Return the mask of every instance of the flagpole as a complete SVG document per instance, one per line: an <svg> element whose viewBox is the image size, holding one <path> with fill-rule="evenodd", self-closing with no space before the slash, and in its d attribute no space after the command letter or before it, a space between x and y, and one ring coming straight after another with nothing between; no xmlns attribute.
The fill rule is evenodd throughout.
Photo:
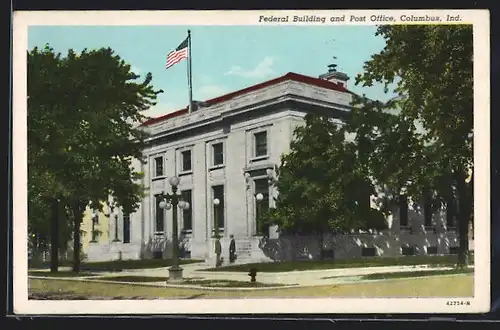
<svg viewBox="0 0 500 330"><path fill-rule="evenodd" d="M192 81L192 67L191 46L191 32L192 31L188 30L188 61L187 65L188 75L189 98L189 112L190 114L193 110Z"/></svg>

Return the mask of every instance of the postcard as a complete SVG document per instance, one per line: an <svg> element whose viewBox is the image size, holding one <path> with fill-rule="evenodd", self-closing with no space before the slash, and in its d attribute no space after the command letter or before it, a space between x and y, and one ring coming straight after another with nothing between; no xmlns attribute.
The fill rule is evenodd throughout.
<svg viewBox="0 0 500 330"><path fill-rule="evenodd" d="M490 310L489 12L485 10L303 10L297 11L148 11L14 12L13 31L13 175L14 309L17 314L181 314L232 313L478 313Z"/></svg>

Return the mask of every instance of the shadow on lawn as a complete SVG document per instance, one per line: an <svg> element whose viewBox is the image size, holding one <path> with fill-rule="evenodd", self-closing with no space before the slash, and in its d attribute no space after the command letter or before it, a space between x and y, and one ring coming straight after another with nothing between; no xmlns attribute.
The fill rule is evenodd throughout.
<svg viewBox="0 0 500 330"><path fill-rule="evenodd" d="M83 262L81 265L81 271L83 272L87 271L96 272L118 272L123 270L142 269L148 269L168 267L173 265L173 260L169 259L141 259L139 260L117 260L102 262ZM45 269L50 268L50 263L46 262L34 262L29 264L29 269ZM202 262L204 260L190 259L184 259L179 261L181 265ZM72 263L69 261L61 261L60 266L63 267L71 267Z"/></svg>
<svg viewBox="0 0 500 330"><path fill-rule="evenodd" d="M222 271L246 272L250 269L255 268L260 272L278 272L331 269L340 268L353 268L376 267L401 266L410 266L427 265L433 267L451 267L456 265L457 259L456 255L447 255L443 256L411 256L389 257L368 257L339 260L301 260L276 262L241 264L215 268L204 269L203 271L224 272ZM473 258L469 261L473 265Z"/></svg>
<svg viewBox="0 0 500 330"><path fill-rule="evenodd" d="M362 276L361 275L361 279L366 280L389 279L407 278L420 277L432 276L449 275L472 274L474 273L474 269L467 268L469 269L462 269L440 270L429 270L419 271L409 272L411 271L405 272L381 273L370 274Z"/></svg>
<svg viewBox="0 0 500 330"><path fill-rule="evenodd" d="M465 269L433 270L409 271L398 272L376 273L358 276L343 275L335 276L323 277L320 279L350 278L356 278L360 280L368 280L391 279L399 279L421 277L447 275L474 274L474 269L468 268L470 269Z"/></svg>
<svg viewBox="0 0 500 330"><path fill-rule="evenodd" d="M50 271L29 271L28 274L29 276L48 277L85 277L98 276L98 274L91 273L87 272L81 272L77 273L70 271L48 272Z"/></svg>
<svg viewBox="0 0 500 330"><path fill-rule="evenodd" d="M176 283L176 285L197 285L203 287L249 288L255 287L259 288L266 287L273 287L288 286L288 284L274 283L273 284L257 282L249 282L232 280L220 279L207 279L192 277L194 278L186 278L182 283ZM164 282L168 282L168 277L139 276L114 276L110 277L103 277L98 279L101 281L126 282L141 283Z"/></svg>

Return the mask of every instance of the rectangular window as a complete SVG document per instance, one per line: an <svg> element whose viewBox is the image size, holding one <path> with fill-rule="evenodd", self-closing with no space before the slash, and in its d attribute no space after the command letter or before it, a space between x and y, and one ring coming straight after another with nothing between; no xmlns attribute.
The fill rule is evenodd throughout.
<svg viewBox="0 0 500 330"><path fill-rule="evenodd" d="M268 179L256 179L255 181L254 179L255 187L255 195L256 197L259 193L263 195L263 199L260 202L261 205L260 210L263 211L267 210L269 207L269 184Z"/></svg>
<svg viewBox="0 0 500 330"><path fill-rule="evenodd" d="M93 232L92 230L92 240L93 242L97 242L99 239L99 231L95 228L96 226L99 222L99 214L95 213L92 219L93 222L92 225Z"/></svg>
<svg viewBox="0 0 500 330"><path fill-rule="evenodd" d="M373 257L377 256L377 251L375 247L362 247L362 257Z"/></svg>
<svg viewBox="0 0 500 330"><path fill-rule="evenodd" d="M213 209L214 229L216 225L220 228L225 228L225 222L224 215L225 211L224 200L224 186L222 185L212 186L212 191L213 199L218 199L220 204L216 205L213 202Z"/></svg>
<svg viewBox="0 0 500 330"><path fill-rule="evenodd" d="M269 184L268 179L254 179L255 189L256 216L257 233L262 234L266 232L268 228L264 226L260 220L262 214L266 212L269 208ZM262 199L260 201L258 198L259 193L262 195Z"/></svg>
<svg viewBox="0 0 500 330"><path fill-rule="evenodd" d="M254 134L255 146L255 157L266 156L268 151L267 150L267 133L266 131L262 131Z"/></svg>
<svg viewBox="0 0 500 330"><path fill-rule="evenodd" d="M403 246L402 248L401 246L401 251L402 255L406 256L410 256L415 255L415 247L411 246Z"/></svg>
<svg viewBox="0 0 500 330"><path fill-rule="evenodd" d="M323 260L328 259L334 259L335 252L334 249L330 248L331 249L322 249L321 252L321 257Z"/></svg>
<svg viewBox="0 0 500 330"><path fill-rule="evenodd" d="M212 145L213 159L213 165L222 165L224 162L223 143L221 142L222 143L217 143Z"/></svg>
<svg viewBox="0 0 500 330"><path fill-rule="evenodd" d="M158 196L156 196L156 202L155 213L156 218L155 225L155 231L158 232L163 232L164 230L164 209L160 208L160 202L163 200L162 197Z"/></svg>
<svg viewBox="0 0 500 330"><path fill-rule="evenodd" d="M130 215L128 214L124 214L123 217L123 243L130 243Z"/></svg>
<svg viewBox="0 0 500 330"><path fill-rule="evenodd" d="M186 202L189 203L189 207L187 210L183 210L182 212L183 218L183 225L182 229L185 230L192 230L192 217L193 213L192 196L192 191L190 190L185 190L181 192L181 199Z"/></svg>
<svg viewBox="0 0 500 330"><path fill-rule="evenodd" d="M192 163L191 154L191 150L186 150L181 153L181 159L182 163L181 165L182 167L182 171L191 171L192 169Z"/></svg>
<svg viewBox="0 0 500 330"><path fill-rule="evenodd" d="M155 175L156 177L163 176L164 174L163 157L157 157L154 159L155 165Z"/></svg>
<svg viewBox="0 0 500 330"><path fill-rule="evenodd" d="M427 246L427 254L430 255L436 255L438 252L438 247L436 246Z"/></svg>
<svg viewBox="0 0 500 330"><path fill-rule="evenodd" d="M400 227L408 227L408 201L406 196L404 195L400 195L399 198L399 211L400 223Z"/></svg>
<svg viewBox="0 0 500 330"><path fill-rule="evenodd" d="M95 224L99 224L99 214L97 213L95 213L93 217L93 221Z"/></svg>

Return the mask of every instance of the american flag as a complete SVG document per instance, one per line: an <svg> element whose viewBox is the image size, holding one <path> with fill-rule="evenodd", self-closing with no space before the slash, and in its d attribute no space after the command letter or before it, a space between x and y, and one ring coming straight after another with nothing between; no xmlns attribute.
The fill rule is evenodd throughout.
<svg viewBox="0 0 500 330"><path fill-rule="evenodd" d="M169 53L168 52L166 63L166 69L167 69L176 64L182 60L186 58L188 58L188 41L189 37L188 37L174 50Z"/></svg>

